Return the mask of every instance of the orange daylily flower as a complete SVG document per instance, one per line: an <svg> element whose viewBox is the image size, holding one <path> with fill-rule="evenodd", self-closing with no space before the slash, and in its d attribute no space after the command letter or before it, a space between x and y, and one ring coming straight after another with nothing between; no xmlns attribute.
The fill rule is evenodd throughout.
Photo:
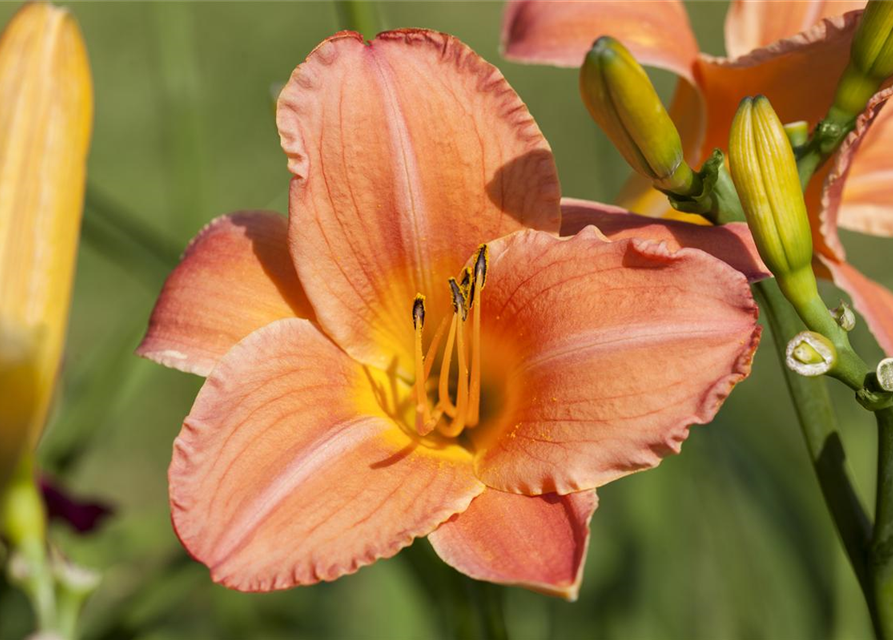
<svg viewBox="0 0 893 640"><path fill-rule="evenodd" d="M609 0L572 1L509 0L505 11L502 39L505 56L511 60L578 67L595 39L608 34L623 42L642 63L670 70L681 77L669 112L678 126L690 162L698 166L716 146L726 150L731 122L742 96L765 94L784 123L804 119L814 126L830 107L837 81L848 61L851 42L865 1L733 1L725 19L726 59L700 53L682 4L676 0L630 2ZM815 244L817 270L850 294L884 351L893 355L893 294L847 265L836 227L893 237L893 190L888 186L893 157L888 151L893 140L893 110L880 110L889 93L883 92L876 97L835 161L817 176L807 193ZM621 194L620 204L640 213L659 217L670 214L666 198L638 176L634 176Z"/></svg>
<svg viewBox="0 0 893 640"><path fill-rule="evenodd" d="M749 237L740 227L699 230L697 238L653 220L652 240L621 237L631 222L618 213L610 238L590 226L562 240L559 181L550 148L526 108L496 68L451 36L419 29L385 32L367 44L358 33L342 32L320 44L294 73L279 97L277 121L292 178L288 220L270 212L242 212L218 219L200 232L165 285L138 353L163 364L208 377L174 446L169 477L173 524L183 544L223 585L242 590L278 589L336 579L427 536L443 560L474 578L524 586L573 599L577 594L598 487L678 452L691 424L709 422L734 385L748 374L760 333L746 278L723 261L750 266L754 278L765 275Z"/></svg>

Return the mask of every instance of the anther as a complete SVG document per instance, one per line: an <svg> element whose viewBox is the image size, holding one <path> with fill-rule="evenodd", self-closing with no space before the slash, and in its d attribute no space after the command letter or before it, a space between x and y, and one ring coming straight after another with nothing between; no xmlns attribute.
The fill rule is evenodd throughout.
<svg viewBox="0 0 893 640"><path fill-rule="evenodd" d="M475 282L480 281L480 286L481 290L485 286L489 264L489 250L488 245L482 243L479 247L475 257L474 274Z"/></svg>
<svg viewBox="0 0 893 640"><path fill-rule="evenodd" d="M425 317L425 296L421 294L417 294L414 300L412 311L413 325L416 330L424 327Z"/></svg>
<svg viewBox="0 0 893 640"><path fill-rule="evenodd" d="M460 315L463 321L467 318L468 308L468 303L467 292L458 283L455 278L449 278L449 284L452 295L452 302L455 314Z"/></svg>
<svg viewBox="0 0 893 640"><path fill-rule="evenodd" d="M476 254L474 264L474 279L472 287L472 301L473 315L471 361L471 377L469 391L468 427L474 427L478 424L480 416L481 347L481 300L482 291L485 285L489 262L489 250L487 244L481 244Z"/></svg>
<svg viewBox="0 0 893 640"><path fill-rule="evenodd" d="M431 420L430 411L425 385L426 380L425 373L425 366L422 345L425 314L425 296L417 294L413 303L412 313L415 336L414 355L415 363L416 419L416 430L421 435L425 435L434 427L428 428L428 424Z"/></svg>

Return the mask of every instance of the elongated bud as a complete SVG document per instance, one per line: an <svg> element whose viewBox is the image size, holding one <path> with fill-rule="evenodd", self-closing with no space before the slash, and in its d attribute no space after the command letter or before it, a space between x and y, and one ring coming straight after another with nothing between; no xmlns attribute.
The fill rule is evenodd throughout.
<svg viewBox="0 0 893 640"><path fill-rule="evenodd" d="M876 369L876 374L879 386L886 391L893 392L893 358L884 358L878 365Z"/></svg>
<svg viewBox="0 0 893 640"><path fill-rule="evenodd" d="M653 181L657 188L685 195L692 189L693 173L685 161L679 134L644 70L624 46L611 37L603 36L596 41L586 57L580 71L580 89L583 101L593 119L597 122L633 169Z"/></svg>
<svg viewBox="0 0 893 640"><path fill-rule="evenodd" d="M813 249L810 228L794 155L783 126L768 100L763 96L743 99L733 121L730 140L730 169L749 226L761 257L777 279L782 290L795 307L812 301L818 294L811 266Z"/></svg>
<svg viewBox="0 0 893 640"><path fill-rule="evenodd" d="M85 183L86 160L92 121L92 87L86 51L79 28L68 12L41 2L26 3L11 20L0 37L0 322L8 336L41 333L38 347L30 358L37 379L36 398L31 407L4 407L6 411L28 411L27 424L0 422L0 439L10 443L22 436L13 430L26 429L28 445L33 446L42 429L61 358L69 308ZM0 460L0 468L12 467L11 460Z"/></svg>
<svg viewBox="0 0 893 640"><path fill-rule="evenodd" d="M893 74L893 3L888 0L872 0L867 5L863 13L851 47L850 61L838 85L833 108L851 118L856 116L863 111L870 99L881 87L882 83Z"/></svg>
<svg viewBox="0 0 893 640"><path fill-rule="evenodd" d="M786 350L786 365L793 371L801 375L809 377L826 374L833 368L837 361L836 351L832 343L822 335L814 332L805 331L796 335L788 344Z"/></svg>

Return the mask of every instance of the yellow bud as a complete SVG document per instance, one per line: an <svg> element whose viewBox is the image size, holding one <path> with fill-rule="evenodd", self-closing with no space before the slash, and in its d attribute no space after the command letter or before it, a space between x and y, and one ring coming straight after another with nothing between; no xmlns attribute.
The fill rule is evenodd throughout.
<svg viewBox="0 0 893 640"><path fill-rule="evenodd" d="M794 156L783 126L766 97L759 96L755 99L747 98L742 101L732 124L730 143L730 169L749 226L760 254L766 264L779 281L782 290L788 295L786 282L796 282L797 287L810 288L808 280L812 277L812 291L802 292L812 294L816 291L811 266L813 248L809 223Z"/></svg>
<svg viewBox="0 0 893 640"><path fill-rule="evenodd" d="M0 378L6 378L10 371L33 371L35 382L32 400L4 384L0 401L15 420L0 422L0 456L14 455L12 443L22 440L27 447L35 444L44 423L61 357L67 321L84 194L86 163L92 119L92 85L85 46L78 26L68 12L44 3L25 3L0 35L0 328L0 343ZM0 471L12 468L14 459L0 457ZM15 382L25 384L20 374Z"/></svg>
<svg viewBox="0 0 893 640"><path fill-rule="evenodd" d="M833 107L848 117L855 117L865 108L872 95L878 91L882 83L893 74L893 3L889 0L872 0L867 6L861 17L851 48L849 63L838 85Z"/></svg>
<svg viewBox="0 0 893 640"><path fill-rule="evenodd" d="M583 101L592 117L605 132L633 169L654 182L656 187L668 191L685 193L691 187L692 171L685 161L679 134L654 89L644 70L626 48L615 39L604 35L596 41L586 57L580 71L580 90Z"/></svg>

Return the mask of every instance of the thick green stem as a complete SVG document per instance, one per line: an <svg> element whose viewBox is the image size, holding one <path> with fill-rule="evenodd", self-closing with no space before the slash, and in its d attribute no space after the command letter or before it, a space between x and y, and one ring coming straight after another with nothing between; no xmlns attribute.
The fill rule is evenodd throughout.
<svg viewBox="0 0 893 640"><path fill-rule="evenodd" d="M509 636L507 630L503 608L503 595L501 587L490 583L469 580L473 587L475 599L478 603L479 611L482 618L483 637L489 640L508 640Z"/></svg>
<svg viewBox="0 0 893 640"><path fill-rule="evenodd" d="M834 411L825 379L803 377L784 366L785 352L788 338L802 330L802 323L773 280L767 280L753 286L771 329L777 352L781 360L785 379L824 498L857 578L869 603L872 591L867 564L867 551L871 535L870 521L855 490L846 461ZM869 604L873 616L873 607Z"/></svg>
<svg viewBox="0 0 893 640"><path fill-rule="evenodd" d="M336 0L335 4L337 9L339 24L343 29L355 31L369 39L373 38L381 29L382 23L378 3L372 0Z"/></svg>
<svg viewBox="0 0 893 640"><path fill-rule="evenodd" d="M805 191L813 175L837 150L845 138L854 128L856 118L840 112L832 108L824 120L818 124L811 139L799 152L797 160L797 165L801 188Z"/></svg>
<svg viewBox="0 0 893 640"><path fill-rule="evenodd" d="M443 563L425 540L418 540L410 547L402 551L400 557L406 560L433 604L437 607L439 626L447 636L462 640L509 640L503 612L501 587L484 582L475 581L455 571Z"/></svg>
<svg viewBox="0 0 893 640"><path fill-rule="evenodd" d="M875 412L878 426L878 455L876 508L874 532L871 548L871 574L874 591L874 603L879 621L880 636L886 640L893 639L893 408Z"/></svg>

